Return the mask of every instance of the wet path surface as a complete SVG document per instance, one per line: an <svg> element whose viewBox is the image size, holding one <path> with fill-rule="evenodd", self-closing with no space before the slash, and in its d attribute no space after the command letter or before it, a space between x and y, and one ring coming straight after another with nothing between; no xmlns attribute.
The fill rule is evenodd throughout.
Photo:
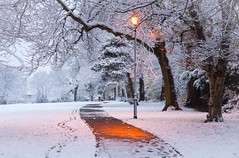
<svg viewBox="0 0 239 158"><path fill-rule="evenodd" d="M85 106L80 109L80 115L82 119L86 122L93 132L96 138L97 144L97 149L95 157L102 158L120 158L124 157L137 158L171 158L182 157L179 152L178 152L172 147L168 144L154 135L148 132L133 126L118 119L111 117L109 114L102 110L102 106L98 104L90 104Z"/></svg>

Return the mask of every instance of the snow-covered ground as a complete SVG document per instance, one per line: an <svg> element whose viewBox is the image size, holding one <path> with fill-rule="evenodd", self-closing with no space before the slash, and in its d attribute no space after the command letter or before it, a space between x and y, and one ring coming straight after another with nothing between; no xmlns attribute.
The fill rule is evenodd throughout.
<svg viewBox="0 0 239 158"><path fill-rule="evenodd" d="M76 158L82 155L86 158L94 157L96 149L95 139L90 130L80 118L78 109L87 103L57 103L53 104L36 104L0 105L0 158Z"/></svg>
<svg viewBox="0 0 239 158"><path fill-rule="evenodd" d="M128 106L128 104L122 105L124 108L118 106L118 103L109 103L104 105L104 109L112 116L123 120L135 126L146 130L156 135L164 140L174 147L186 158L239 158L239 113L229 114L223 114L225 122L219 123L211 122L213 123L203 123L206 119L206 113L201 112L197 112L189 109L185 109L182 111L170 111L162 112L161 110L164 104L162 103L141 103L138 107L138 119L132 119L133 115L132 107Z"/></svg>
<svg viewBox="0 0 239 158"><path fill-rule="evenodd" d="M83 105L90 104L87 102L77 103L65 103L43 104L27 104L5 105L0 105L0 158L75 158L79 157L84 158L91 158L95 157L96 147L96 141L94 136L86 124L81 119L79 115L79 110ZM197 112L187 109L183 111L173 111L161 112L164 103L141 103L138 107L138 119L132 119L133 115L133 107L127 103L111 102L103 104L104 110L108 112L111 116L121 119L129 123L146 130L156 135L164 140L176 149L186 158L239 158L239 113L229 114L224 114L225 123L202 123L205 119L206 113Z"/></svg>

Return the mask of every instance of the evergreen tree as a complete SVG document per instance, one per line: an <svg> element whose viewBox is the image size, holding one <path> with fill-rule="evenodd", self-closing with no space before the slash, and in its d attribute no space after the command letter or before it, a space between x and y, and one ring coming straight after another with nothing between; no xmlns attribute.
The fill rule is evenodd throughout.
<svg viewBox="0 0 239 158"><path fill-rule="evenodd" d="M101 71L101 78L104 82L106 86L113 85L113 87L117 89L117 93L121 91L119 89L124 89L128 81L127 80L127 74L131 65L133 62L133 60L130 54L132 50L132 49L129 44L128 44L124 41L121 39L115 38L111 38L113 39L107 40L100 53L99 60L91 69L98 72Z"/></svg>

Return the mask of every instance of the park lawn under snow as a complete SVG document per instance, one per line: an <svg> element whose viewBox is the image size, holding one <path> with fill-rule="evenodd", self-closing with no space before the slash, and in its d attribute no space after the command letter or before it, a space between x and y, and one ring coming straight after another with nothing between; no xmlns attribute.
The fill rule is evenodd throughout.
<svg viewBox="0 0 239 158"><path fill-rule="evenodd" d="M7 105L0 105L0 158L70 158L77 158L80 154L87 158L95 157L94 156L96 148L95 145L95 139L90 130L80 118L78 109L87 103L55 103L53 104L29 104Z"/></svg>
<svg viewBox="0 0 239 158"><path fill-rule="evenodd" d="M161 110L163 109L164 103L140 103L140 106L138 106L138 119L132 119L133 113L132 106L128 106L128 104L122 105L124 108L118 106L118 103L111 103L105 104L104 109L112 116L123 120L129 123L138 127L146 130L156 135L167 142L175 148L186 158L239 158L239 113L229 114L223 114L225 121L221 123L211 122L213 123L204 123L207 113L199 112L188 109L183 109L183 111L170 111L162 112Z"/></svg>
<svg viewBox="0 0 239 158"><path fill-rule="evenodd" d="M79 115L79 109L90 102L80 102L78 103L64 103L42 104L27 104L5 105L0 105L0 158L75 158L79 157L84 158L91 158L95 157L96 147L96 142L94 136L88 127L81 119ZM112 116L123 120L129 123L146 130L156 135L164 140L176 149L186 158L239 158L239 113L229 114L224 114L225 122L219 123L203 123L207 113L197 112L192 110L186 109L182 111L173 111L161 112L164 103L141 103L138 107L138 119L132 119L133 115L133 107L127 103L113 102L102 103L105 110Z"/></svg>

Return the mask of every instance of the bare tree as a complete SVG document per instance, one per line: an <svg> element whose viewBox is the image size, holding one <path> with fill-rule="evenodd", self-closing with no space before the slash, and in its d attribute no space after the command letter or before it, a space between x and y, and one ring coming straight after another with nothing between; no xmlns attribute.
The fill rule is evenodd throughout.
<svg viewBox="0 0 239 158"><path fill-rule="evenodd" d="M34 75L32 79L31 84L34 89L36 97L36 102L41 103L47 102L48 100L48 94L50 86L49 85L48 75L45 71L42 71L38 72Z"/></svg>
<svg viewBox="0 0 239 158"><path fill-rule="evenodd" d="M24 94L25 85L24 82L23 74L22 74L15 68L13 68L5 66L0 66L0 104L6 104L10 102L14 102L15 103L21 101L20 99Z"/></svg>

